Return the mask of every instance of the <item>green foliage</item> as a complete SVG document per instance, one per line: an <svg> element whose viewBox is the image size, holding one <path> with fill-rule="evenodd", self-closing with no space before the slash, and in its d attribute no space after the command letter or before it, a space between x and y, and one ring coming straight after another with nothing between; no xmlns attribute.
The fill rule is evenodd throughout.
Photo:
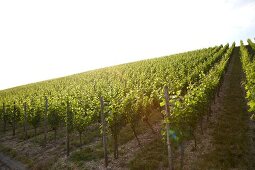
<svg viewBox="0 0 255 170"><path fill-rule="evenodd" d="M253 115L249 118L254 121L255 121L255 114L251 114Z"/></svg>
<svg viewBox="0 0 255 170"><path fill-rule="evenodd" d="M252 42L251 39L248 39L247 41L250 46L251 46L254 51L255 49L255 43Z"/></svg>
<svg viewBox="0 0 255 170"><path fill-rule="evenodd" d="M57 110L58 109L54 109L50 111L48 115L48 121L52 129L55 130L59 127L62 120L61 116L60 115Z"/></svg>
<svg viewBox="0 0 255 170"><path fill-rule="evenodd" d="M7 122L12 126L13 126L13 124L18 122L20 120L21 116L21 110L17 105L13 106L15 105L6 105L5 108L5 112L2 108L2 114L1 119Z"/></svg>
<svg viewBox="0 0 255 170"><path fill-rule="evenodd" d="M231 54L236 44L234 44L224 53L219 53L222 55L222 59L213 66L211 68L208 72L207 75L202 72L202 70L198 71L198 78L196 82L190 83L184 96L181 96L181 94L178 90L176 93L170 93L171 113L171 117L165 121L169 121L171 128L176 134L176 139L177 137L179 142L190 136L192 131L196 128L198 121L207 113L207 109L210 105L211 102L215 95L215 91L220 84L220 81L225 70ZM163 101L161 105L165 105ZM224 46L228 48L228 45Z"/></svg>
<svg viewBox="0 0 255 170"><path fill-rule="evenodd" d="M200 117L204 115L205 109L209 102L212 98L213 92L218 84L232 49L228 44L224 46L219 46L197 50L164 57L111 67L106 68L57 79L0 91L0 102L9 105L15 100L17 107L22 106L26 102L29 109L29 122L35 127L37 127L45 110L45 102L44 97L47 96L49 105L48 117L48 121L52 129L56 129L60 126L61 122L69 123L70 130L74 129L82 134L88 126L100 120L100 108L99 97L102 96L105 100L105 106L106 120L111 134L117 136L122 128L128 124L134 129L138 126L141 120L147 121L151 116L153 110L158 110L164 106L163 88L166 84L170 90L172 107L171 108L171 119L167 120L182 137L178 136L181 139L187 136L190 127L194 127ZM67 114L67 101L70 101L70 114ZM21 123L25 118L21 116ZM7 112L8 117L11 114Z"/></svg>
<svg viewBox="0 0 255 170"><path fill-rule="evenodd" d="M249 110L250 112L254 112L255 110L255 70L255 60L252 60L251 56L248 51L244 45L242 41L241 40L240 45L241 57L242 65L245 75L246 79L244 83L245 85L246 97L248 101ZM250 40L248 40L249 45L254 49L254 43Z"/></svg>
<svg viewBox="0 0 255 170"><path fill-rule="evenodd" d="M37 101L33 99L31 99L30 108L29 106L28 113L28 121L33 127L34 128L36 129L39 125L42 115L43 111L42 109L43 109L38 101Z"/></svg>

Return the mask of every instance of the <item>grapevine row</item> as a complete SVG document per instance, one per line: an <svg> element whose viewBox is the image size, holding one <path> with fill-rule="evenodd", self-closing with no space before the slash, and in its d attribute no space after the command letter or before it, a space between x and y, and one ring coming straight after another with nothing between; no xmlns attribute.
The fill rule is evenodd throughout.
<svg viewBox="0 0 255 170"><path fill-rule="evenodd" d="M214 94L213 92L219 83L228 58L233 49L233 45L229 50L228 45L194 51L172 56L149 60L102 69L72 76L19 87L2 91L0 91L0 102L3 104L1 110L1 119L4 125L3 129L6 130L6 124L11 124L13 131L13 135L15 135L15 129L18 124L24 125L24 129L28 128L27 123L34 128L36 136L37 129L44 120L55 132L55 137L58 128L62 126L67 125L69 132L76 130L81 135L89 125L93 124L99 121L100 105L99 97L104 96L106 118L110 132L113 137L116 144L118 144L118 138L121 128L129 124L135 136L139 142L137 135L136 129L142 118L147 124L154 131L149 121L150 115L154 110L160 108L160 103L163 99L163 88L166 84L170 89L169 93L178 97L179 100L174 101L173 113L174 117L171 121L176 128L182 133L188 130L181 126L188 126L193 128L197 122L204 113L199 111L200 105L203 108L208 107L208 103ZM115 157L118 157L118 150L116 146L115 150Z"/></svg>
<svg viewBox="0 0 255 170"><path fill-rule="evenodd" d="M252 57L249 53L246 47L244 45L242 40L240 43L241 58L242 66L245 74L245 78L246 78L244 85L245 83L246 98L248 101L249 110L250 112L254 112L255 110L255 71L254 73L255 67L255 62L254 58L252 61ZM252 40L248 40L249 45L255 45L250 41ZM255 117L253 113L252 119L255 120ZM253 47L254 49L254 46Z"/></svg>

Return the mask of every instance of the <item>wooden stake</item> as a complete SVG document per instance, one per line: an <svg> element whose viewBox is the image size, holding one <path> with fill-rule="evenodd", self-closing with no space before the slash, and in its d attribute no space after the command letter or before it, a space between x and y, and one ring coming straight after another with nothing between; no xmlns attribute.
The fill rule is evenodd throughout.
<svg viewBox="0 0 255 170"><path fill-rule="evenodd" d="M69 117L70 112L69 114L70 110L70 104L68 100L67 102L67 124L66 122L67 126L66 124L67 130L66 128L67 132L67 138L66 136L67 144L67 156L69 156L70 152L70 138L69 133L70 129L69 125L70 127L70 121L69 123L70 120L69 119L70 115Z"/></svg>
<svg viewBox="0 0 255 170"><path fill-rule="evenodd" d="M27 103L25 102L23 106L24 106L24 127L25 135L25 139L29 138L28 137L27 132Z"/></svg>
<svg viewBox="0 0 255 170"><path fill-rule="evenodd" d="M13 121L12 119L13 123L12 121L13 125L13 136L15 136L16 124L16 105L14 101L13 110Z"/></svg>
<svg viewBox="0 0 255 170"><path fill-rule="evenodd" d="M48 105L48 100L46 95L45 97L45 105L44 120L44 144L46 147L47 139L47 119Z"/></svg>
<svg viewBox="0 0 255 170"><path fill-rule="evenodd" d="M168 156L169 170L173 170L173 158L171 148L169 133L170 128L169 121L168 121L170 117L170 114L169 105L170 107L169 100L168 88L166 85L164 88L164 92L166 104L165 103L166 118L167 122L166 120L166 128L167 140Z"/></svg>
<svg viewBox="0 0 255 170"><path fill-rule="evenodd" d="M5 103L3 103L3 116L2 114L3 118L3 131L5 134L6 130L6 123L7 125L6 120L6 110Z"/></svg>
<svg viewBox="0 0 255 170"><path fill-rule="evenodd" d="M106 124L104 112L104 102L103 97L100 97L101 114L102 132L103 134L102 133L103 137L102 136L104 150L105 168L106 167L108 166L108 162L107 149L107 145L106 130Z"/></svg>

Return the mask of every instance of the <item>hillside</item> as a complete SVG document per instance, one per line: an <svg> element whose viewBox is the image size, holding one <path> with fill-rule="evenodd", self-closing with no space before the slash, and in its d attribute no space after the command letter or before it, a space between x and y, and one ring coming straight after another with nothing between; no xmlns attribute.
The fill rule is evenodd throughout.
<svg viewBox="0 0 255 170"><path fill-rule="evenodd" d="M29 169L104 169L107 163L108 169L165 169L170 165L177 169L255 169L254 131L255 127L252 114L255 110L255 78L254 74L255 66L254 58L255 46L252 41L248 39L248 46L235 47L235 43L201 49L184 53L105 68L56 79L18 87L0 91L1 114L0 131L0 153L18 160ZM168 160L167 140L171 150L172 157ZM3 167L11 169L11 165L4 162ZM107 161L103 158L107 155Z"/></svg>

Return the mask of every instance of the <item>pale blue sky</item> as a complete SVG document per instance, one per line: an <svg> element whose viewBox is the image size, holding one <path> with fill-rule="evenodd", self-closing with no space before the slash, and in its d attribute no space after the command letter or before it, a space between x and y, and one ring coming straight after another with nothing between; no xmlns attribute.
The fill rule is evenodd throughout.
<svg viewBox="0 0 255 170"><path fill-rule="evenodd" d="M9 0L0 2L0 76L1 80L0 85L0 89L2 89L37 81L63 76L101 67L172 54L174 53L228 43L235 41L239 43L240 39L254 38L255 28L255 1L249 0L214 0L210 1L202 0L129 0L125 1L115 0L72 1L62 0L44 0L42 1L30 0L17 1Z"/></svg>

